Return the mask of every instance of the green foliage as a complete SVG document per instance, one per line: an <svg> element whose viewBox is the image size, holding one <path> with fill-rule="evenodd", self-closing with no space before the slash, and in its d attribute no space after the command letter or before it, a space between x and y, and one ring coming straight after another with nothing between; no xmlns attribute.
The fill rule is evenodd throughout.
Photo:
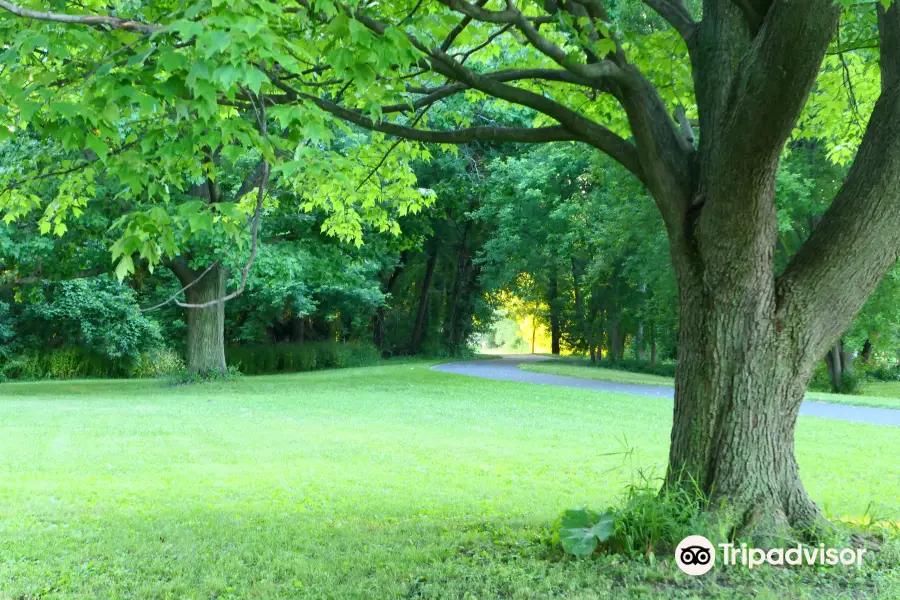
<svg viewBox="0 0 900 600"><path fill-rule="evenodd" d="M224 373L212 371L204 373L192 372L185 369L174 372L169 378L171 386L175 386L205 384L212 384L234 382L240 379L244 375L233 365L229 365Z"/></svg>
<svg viewBox="0 0 900 600"><path fill-rule="evenodd" d="M480 260L484 279L495 292L496 304L508 308L519 305L519 317L536 315L549 331L554 316L559 324L564 348L589 354L604 343L619 354L628 337L634 346L645 347L651 325L658 346L663 349L674 344L676 293L663 224L651 199L624 169L582 147L565 144L550 144L537 149L529 149L492 162L483 205L473 216L494 226L494 232L485 243ZM616 321L619 335L615 343L603 328Z"/></svg>
<svg viewBox="0 0 900 600"><path fill-rule="evenodd" d="M563 548L566 552L579 558L583 558L593 554L599 543L607 541L614 533L614 515L609 512L600 514L585 508L581 508L566 510L561 519L558 535Z"/></svg>
<svg viewBox="0 0 900 600"><path fill-rule="evenodd" d="M155 348L161 341L157 324L138 309L136 294L128 287L104 277L66 281L48 286L43 302L39 301L29 304L23 316L23 325L30 328L29 334L40 338L44 347L53 347L61 344L78 347L112 360L136 360L141 352Z"/></svg>
<svg viewBox="0 0 900 600"><path fill-rule="evenodd" d="M16 339L17 338L14 318L10 310L10 304L0 301L0 361L11 358L17 347Z"/></svg>
<svg viewBox="0 0 900 600"><path fill-rule="evenodd" d="M185 363L181 356L173 350L168 348L159 348L141 354L137 362L133 365L129 374L130 377L145 378L151 378L176 375L185 369Z"/></svg>
<svg viewBox="0 0 900 600"><path fill-rule="evenodd" d="M299 372L326 369L356 367L365 366L377 363L381 358L380 352L372 344L359 342L304 342L300 343L286 343L250 346L226 347L226 361L245 375L254 375L284 372Z"/></svg>
<svg viewBox="0 0 900 600"><path fill-rule="evenodd" d="M674 377L676 370L676 364L672 362L659 361L652 366L649 361L633 359L622 359L613 361L605 359L595 362L595 367L610 369L616 369L630 372L647 374L665 377Z"/></svg>
<svg viewBox="0 0 900 600"><path fill-rule="evenodd" d="M673 551L679 542L687 536L708 533L708 524L702 510L708 503L698 485L666 486L663 481L639 473L637 481L626 486L620 506L612 507L601 514L584 508L566 511L560 521L557 535L565 552L581 558L591 555L598 548L611 553L623 554L631 558L647 558L653 561L657 556Z"/></svg>
<svg viewBox="0 0 900 600"><path fill-rule="evenodd" d="M180 3L167 1L121 5L112 10L135 14L138 20L161 23L152 34L138 35L124 30L102 31L35 20L3 17L0 26L4 45L0 57L0 141L32 137L39 140L10 169L0 165L0 213L7 224L34 215L42 234L63 235L79 222L93 199L118 216L110 247L119 280L136 272L142 259L151 270L165 257L173 258L212 238L223 248L246 250L249 235L246 220L256 201L245 199L257 186L251 184L241 195L218 202L200 202L195 189L221 185L230 170L242 170L245 157L270 164L273 174L265 210L323 211L325 233L360 244L365 227L397 234L397 217L417 212L432 201L429 192L418 187L408 161L429 156L428 150L416 143L396 143L380 134L361 134L336 121L310 102L280 102L271 107L273 97L284 95L272 82L273 74L305 78L308 65L328 56L332 76L351 76L357 87L350 91L365 112L377 118L381 101L392 93L390 84L374 76L381 71L407 67L416 60L408 40L396 31L376 36L343 12L333 15L327 27L311 34L314 14L253 1ZM109 12L108 6L90 3L77 10ZM284 192L294 192L298 200L281 205ZM345 40L366 53L350 52ZM264 104L269 107L267 119L259 112Z"/></svg>
<svg viewBox="0 0 900 600"><path fill-rule="evenodd" d="M117 378L130 376L133 367L130 359L111 359L76 346L64 346L58 348L26 352L0 364L0 371L6 379L36 380L45 379L102 378Z"/></svg>

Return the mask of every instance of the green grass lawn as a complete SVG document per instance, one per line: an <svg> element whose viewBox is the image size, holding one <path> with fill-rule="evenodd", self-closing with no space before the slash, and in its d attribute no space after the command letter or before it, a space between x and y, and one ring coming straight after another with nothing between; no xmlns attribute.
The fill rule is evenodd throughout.
<svg viewBox="0 0 900 600"><path fill-rule="evenodd" d="M674 380L669 377L605 368L592 367L588 364L582 365L554 361L520 364L519 369L533 372L572 377L584 378L619 383L664 386L674 386Z"/></svg>
<svg viewBox="0 0 900 600"><path fill-rule="evenodd" d="M674 386L673 378L605 368L599 368L588 365L570 364L567 357L564 362L553 362L549 361L519 365L520 369L533 372L564 376L585 378L620 383L666 386ZM900 382L871 382L865 384L862 395L847 395L818 392L808 392L807 399L824 402L900 409Z"/></svg>
<svg viewBox="0 0 900 600"><path fill-rule="evenodd" d="M615 502L637 467L663 469L668 445L671 401L484 380L431 371L424 364L401 364L360 369L241 379L234 382L172 387L157 381L95 381L0 385L0 599L306 598L641 598L698 597L835 598L851 590L856 597L900 598L900 573L892 570L841 573L782 569L751 576L739 568L694 578L682 575L666 557L652 566L612 559L572 560L549 544L548 527L563 509L584 504L599 508ZM836 517L856 518L874 501L881 516L900 521L900 478L896 475L900 429L800 417L796 453L808 492Z"/></svg>

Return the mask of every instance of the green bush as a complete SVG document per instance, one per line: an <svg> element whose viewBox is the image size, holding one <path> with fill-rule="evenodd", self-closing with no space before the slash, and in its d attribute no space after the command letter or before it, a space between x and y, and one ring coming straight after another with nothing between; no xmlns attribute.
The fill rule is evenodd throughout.
<svg viewBox="0 0 900 600"><path fill-rule="evenodd" d="M888 382L895 381L900 381L900 364L895 364L884 362L880 362L868 367L863 362L861 366L869 379Z"/></svg>
<svg viewBox="0 0 900 600"><path fill-rule="evenodd" d="M301 372L322 369L356 367L370 365L380 360L381 356L374 344L355 342L340 343L336 342L305 342L303 343L285 343L269 345L230 347L226 349L226 360L228 364L236 366L243 374L252 375L283 372Z"/></svg>
<svg viewBox="0 0 900 600"><path fill-rule="evenodd" d="M4 362L0 367L0 371L5 379L23 379L28 380L39 379L43 377L44 373L39 356L35 354L16 356Z"/></svg>
<svg viewBox="0 0 900 600"><path fill-rule="evenodd" d="M47 356L47 377L54 379L71 379L83 375L88 365L79 351L74 348L63 348L50 352Z"/></svg>
<svg viewBox="0 0 900 600"><path fill-rule="evenodd" d="M70 346L16 356L0 365L0 373L6 379L20 379L27 380L50 379L95 378L109 378L128 377L131 371L131 361L127 359L113 359L76 347Z"/></svg>
<svg viewBox="0 0 900 600"><path fill-rule="evenodd" d="M167 376L178 374L185 369L185 363L179 354L173 350L168 348L163 348L148 352L142 352L136 364L131 368L130 377L147 378Z"/></svg>
<svg viewBox="0 0 900 600"><path fill-rule="evenodd" d="M557 523L557 537L564 551L579 557L589 556L598 549L611 553L623 554L631 558L650 557L673 550L681 540L689 535L708 533L709 525L703 512L709 502L697 486L691 485L660 489L662 482L641 475L638 483L627 486L621 506L611 507L602 513L583 508L567 510Z"/></svg>
<svg viewBox="0 0 900 600"><path fill-rule="evenodd" d="M607 359L604 359L595 363L596 367L620 370L638 373L648 374L666 377L675 377L676 365L674 362L658 362L654 365L650 365L649 361L632 359L621 359L615 362Z"/></svg>

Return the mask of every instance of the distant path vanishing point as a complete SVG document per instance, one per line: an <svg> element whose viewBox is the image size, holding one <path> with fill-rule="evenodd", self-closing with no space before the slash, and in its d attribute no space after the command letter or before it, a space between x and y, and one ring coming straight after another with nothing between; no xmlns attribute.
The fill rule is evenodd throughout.
<svg viewBox="0 0 900 600"><path fill-rule="evenodd" d="M527 355L504 355L499 359L491 359L446 363L433 366L432 370L496 380L566 387L598 391L628 394L648 397L673 398L674 392L672 387L606 382L597 380L529 372L517 368L519 364L551 360L547 356ZM801 415L900 427L900 410L883 408L827 403L805 400L800 409Z"/></svg>

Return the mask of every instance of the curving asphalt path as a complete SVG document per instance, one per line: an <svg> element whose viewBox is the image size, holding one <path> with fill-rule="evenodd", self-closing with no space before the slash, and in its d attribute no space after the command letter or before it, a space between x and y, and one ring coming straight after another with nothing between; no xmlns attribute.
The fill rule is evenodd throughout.
<svg viewBox="0 0 900 600"><path fill-rule="evenodd" d="M617 383L588 379L529 372L517 368L519 364L553 360L547 357L531 355L504 355L503 358L439 364L431 368L437 371L497 380L557 386L651 397L656 397L672 399L675 391L670 387ZM801 415L900 427L900 410L893 409L826 403L805 400L800 409Z"/></svg>

